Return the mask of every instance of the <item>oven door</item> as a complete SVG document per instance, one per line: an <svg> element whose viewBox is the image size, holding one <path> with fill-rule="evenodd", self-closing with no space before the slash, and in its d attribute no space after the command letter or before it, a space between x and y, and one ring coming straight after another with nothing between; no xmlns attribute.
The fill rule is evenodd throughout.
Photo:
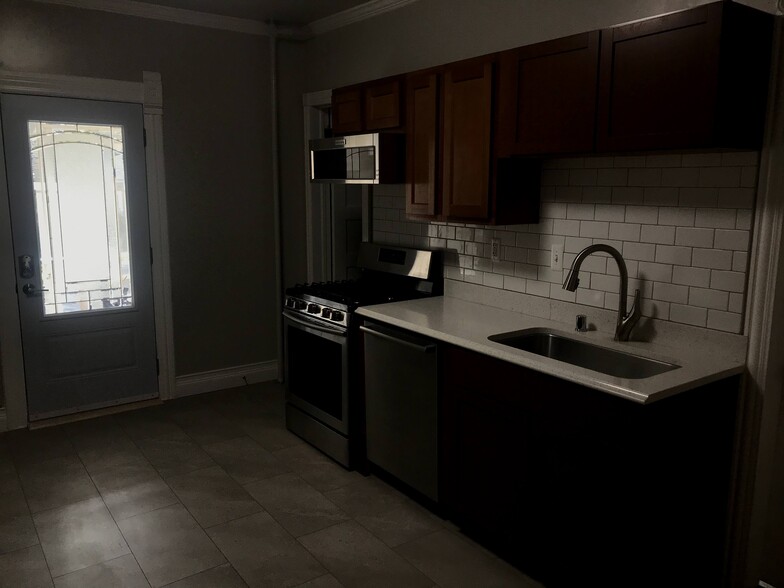
<svg viewBox="0 0 784 588"><path fill-rule="evenodd" d="M285 370L286 394L288 402L319 421L344 435L348 435L348 338L345 330L317 324L284 311Z"/></svg>

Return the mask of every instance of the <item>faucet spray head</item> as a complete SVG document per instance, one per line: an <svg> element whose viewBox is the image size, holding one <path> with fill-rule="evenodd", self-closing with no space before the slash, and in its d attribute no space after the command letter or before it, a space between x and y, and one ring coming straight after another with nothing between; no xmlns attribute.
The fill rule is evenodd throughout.
<svg viewBox="0 0 784 588"><path fill-rule="evenodd" d="M567 290L572 292L576 290L579 285L579 272L574 270L572 267L567 275L562 287Z"/></svg>

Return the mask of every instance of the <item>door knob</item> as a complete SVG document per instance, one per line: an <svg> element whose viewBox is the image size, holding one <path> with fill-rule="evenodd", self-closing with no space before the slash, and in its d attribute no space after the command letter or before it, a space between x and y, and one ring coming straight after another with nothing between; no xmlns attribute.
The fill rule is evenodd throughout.
<svg viewBox="0 0 784 588"><path fill-rule="evenodd" d="M24 284L22 289L24 294L30 297L36 296L40 296L42 292L48 291L48 289L40 289L36 288L35 284L31 283L26 283L28 284Z"/></svg>

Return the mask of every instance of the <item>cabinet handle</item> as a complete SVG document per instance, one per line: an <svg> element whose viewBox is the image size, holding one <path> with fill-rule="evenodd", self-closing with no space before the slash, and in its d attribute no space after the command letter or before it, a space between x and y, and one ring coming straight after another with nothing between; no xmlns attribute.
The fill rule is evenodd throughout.
<svg viewBox="0 0 784 588"><path fill-rule="evenodd" d="M407 341L375 330L364 326L360 326L360 330L372 335L413 349L423 353L432 353L436 348L436 344L428 344L422 345Z"/></svg>

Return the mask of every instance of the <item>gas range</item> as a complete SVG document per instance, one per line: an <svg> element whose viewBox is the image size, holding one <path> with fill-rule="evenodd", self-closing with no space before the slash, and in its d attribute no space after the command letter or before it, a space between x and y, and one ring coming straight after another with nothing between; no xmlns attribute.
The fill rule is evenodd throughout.
<svg viewBox="0 0 784 588"><path fill-rule="evenodd" d="M289 429L346 467L355 467L362 461L364 436L363 428L364 416L359 377L361 360L359 321L354 313L361 306L439 295L443 292L440 254L436 252L361 243L358 261L360 275L359 279L295 285L286 290L284 302L285 379L287 388L286 421Z"/></svg>

